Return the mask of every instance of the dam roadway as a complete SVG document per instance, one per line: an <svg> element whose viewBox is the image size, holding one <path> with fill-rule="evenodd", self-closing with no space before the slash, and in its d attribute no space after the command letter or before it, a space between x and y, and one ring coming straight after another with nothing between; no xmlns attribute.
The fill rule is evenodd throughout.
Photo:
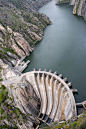
<svg viewBox="0 0 86 129"><path fill-rule="evenodd" d="M55 71L57 71L60 75L60 73L64 74L62 75L68 78L68 81L71 81L74 89L75 88L78 89L78 95L75 95L76 101L78 103L84 101L86 98L86 74L86 23L83 18L72 14L73 10L73 6L66 4L55 5L55 1L53 0L44 6L38 11L45 14L49 17L53 24L46 27L46 28L44 31L44 37L42 41L37 43L34 50L29 57L26 58L25 61L30 60L30 63L24 72L25 73L33 70L34 67L38 71L40 67L42 70L42 71L46 68L48 72L51 68L53 73Z"/></svg>

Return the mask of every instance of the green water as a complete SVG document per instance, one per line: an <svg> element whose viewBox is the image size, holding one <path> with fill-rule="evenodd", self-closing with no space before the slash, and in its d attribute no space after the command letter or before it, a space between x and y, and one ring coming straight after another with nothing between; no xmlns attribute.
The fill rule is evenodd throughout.
<svg viewBox="0 0 86 129"><path fill-rule="evenodd" d="M26 70L24 72L32 71L34 67L37 71L40 67L43 71L46 67L47 71L51 69L53 71L51 72L57 71L59 75L61 72L63 75L63 77L67 77L69 82L72 82L73 87L71 88L75 88L78 89L78 93L75 97L77 102L80 102L86 99L86 23L82 17L79 17L72 14L73 6L69 6L68 4L55 5L55 4L54 0L53 0L39 10L40 12L45 14L49 17L53 24L46 27L46 28L44 31L44 37L42 41L37 43L34 50L29 57L26 58L27 61L29 59L31 62L28 66Z"/></svg>

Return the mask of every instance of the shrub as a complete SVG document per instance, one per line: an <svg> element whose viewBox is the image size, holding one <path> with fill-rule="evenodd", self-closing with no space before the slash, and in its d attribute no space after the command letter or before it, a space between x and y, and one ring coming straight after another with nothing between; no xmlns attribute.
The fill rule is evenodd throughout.
<svg viewBox="0 0 86 129"><path fill-rule="evenodd" d="M3 85L1 85L1 89L4 90L5 88L5 86Z"/></svg>
<svg viewBox="0 0 86 129"><path fill-rule="evenodd" d="M11 109L11 106L9 104L8 108Z"/></svg>
<svg viewBox="0 0 86 129"><path fill-rule="evenodd" d="M14 113L14 110L11 110L11 113Z"/></svg>
<svg viewBox="0 0 86 129"><path fill-rule="evenodd" d="M0 96L0 104L5 101L6 98L7 97L3 95L5 94L1 93Z"/></svg>
<svg viewBox="0 0 86 129"><path fill-rule="evenodd" d="M83 113L85 114L86 113L86 109Z"/></svg>
<svg viewBox="0 0 86 129"><path fill-rule="evenodd" d="M77 124L77 121L73 122L70 126L72 129L76 129L75 128Z"/></svg>
<svg viewBox="0 0 86 129"><path fill-rule="evenodd" d="M86 129L86 123L83 123L80 127L80 129Z"/></svg>
<svg viewBox="0 0 86 129"><path fill-rule="evenodd" d="M0 77L0 81L3 81L2 77L1 79Z"/></svg>
<svg viewBox="0 0 86 129"><path fill-rule="evenodd" d="M9 99L10 100L12 100L10 96Z"/></svg>
<svg viewBox="0 0 86 129"><path fill-rule="evenodd" d="M4 128L9 129L18 129L18 127L17 126L13 127L8 126L10 125L5 124L3 125L2 126L1 124L0 129L6 129Z"/></svg>
<svg viewBox="0 0 86 129"><path fill-rule="evenodd" d="M6 100L7 97L8 99L8 93L5 89L4 91L5 88L4 85L1 85L0 94L0 104Z"/></svg>
<svg viewBox="0 0 86 129"><path fill-rule="evenodd" d="M4 111L0 106L0 115L4 113Z"/></svg>
<svg viewBox="0 0 86 129"><path fill-rule="evenodd" d="M17 125L16 127L15 125L14 129L18 129Z"/></svg>
<svg viewBox="0 0 86 129"><path fill-rule="evenodd" d="M16 108L16 111L20 112L19 108Z"/></svg>
<svg viewBox="0 0 86 129"><path fill-rule="evenodd" d="M5 117L8 117L8 114L5 114Z"/></svg>
<svg viewBox="0 0 86 129"><path fill-rule="evenodd" d="M6 90L5 95L8 95L8 92Z"/></svg>

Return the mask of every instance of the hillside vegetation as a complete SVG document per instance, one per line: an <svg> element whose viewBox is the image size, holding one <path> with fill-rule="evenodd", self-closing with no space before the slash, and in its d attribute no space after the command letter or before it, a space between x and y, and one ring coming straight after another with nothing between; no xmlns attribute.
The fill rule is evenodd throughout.
<svg viewBox="0 0 86 129"><path fill-rule="evenodd" d="M43 37L43 30L48 24L52 24L51 23L49 19L46 15L39 13L37 10L46 3L51 0L40 0L42 1L36 0L37 1L31 0L23 0L25 1L19 0L2 0L4 1L0 1L0 58L6 63L14 65L16 65L12 63L12 59L16 60L18 58L22 57L27 56L34 50L35 44L36 42L41 40Z"/></svg>

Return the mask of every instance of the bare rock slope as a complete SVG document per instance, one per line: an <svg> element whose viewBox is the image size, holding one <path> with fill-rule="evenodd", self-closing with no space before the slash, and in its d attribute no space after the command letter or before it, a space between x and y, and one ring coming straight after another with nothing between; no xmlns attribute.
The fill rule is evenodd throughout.
<svg viewBox="0 0 86 129"><path fill-rule="evenodd" d="M0 92L0 127L4 128L7 124L10 128L29 129L33 129L35 124L36 125L39 124L39 120L37 120L37 116L39 112L40 103L39 99L36 94L33 88L22 75L20 77L20 74L15 70L8 65L6 64L0 59L0 67L2 70L0 71L1 75L2 80L3 78L3 83L4 85L1 85ZM3 86L5 85L5 87Z"/></svg>
<svg viewBox="0 0 86 129"><path fill-rule="evenodd" d="M86 0L55 0L55 4L66 3L70 2L69 3L70 5L74 5L73 12L73 14L77 14L79 16L83 16L83 17L86 22Z"/></svg>
<svg viewBox="0 0 86 129"><path fill-rule="evenodd" d="M26 0L24 2L24 4L22 0L15 0L17 1L11 0L3 0L5 1L0 1L0 57L4 62L8 64L13 65L11 60L14 59L20 58L25 56L29 56L32 51L33 51L35 47L35 43L43 38L43 30L48 24L52 24L51 23L49 19L46 15L40 13L36 10L38 9L50 0L44 0L46 1L41 0L40 3L38 0L36 1L31 0L26 1ZM10 54L6 54L9 53L10 51Z"/></svg>

